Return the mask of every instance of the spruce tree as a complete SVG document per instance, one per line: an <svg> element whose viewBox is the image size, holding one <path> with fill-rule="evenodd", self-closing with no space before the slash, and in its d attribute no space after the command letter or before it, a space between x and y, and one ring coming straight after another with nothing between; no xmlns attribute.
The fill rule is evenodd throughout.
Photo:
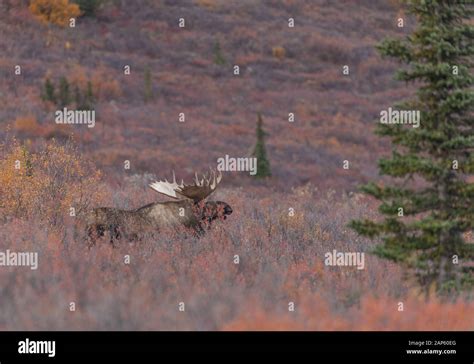
<svg viewBox="0 0 474 364"><path fill-rule="evenodd" d="M80 90L79 86L76 84L74 87L74 100L76 104L76 108L80 110L81 109L84 102L83 97Z"/></svg>
<svg viewBox="0 0 474 364"><path fill-rule="evenodd" d="M219 41L216 41L214 45L213 51L214 53L214 63L217 65L221 66L226 64L226 61L222 53L221 46Z"/></svg>
<svg viewBox="0 0 474 364"><path fill-rule="evenodd" d="M258 115L256 133L257 141L252 155L257 158L257 172L256 177L261 178L271 176L270 164L268 159L267 159L265 143L264 139L266 134L263 129L263 120L260 112Z"/></svg>
<svg viewBox="0 0 474 364"><path fill-rule="evenodd" d="M472 64L474 49L474 27L467 22L473 15L473 8L457 1L413 0L407 2L409 12L415 16L418 23L414 32L403 40L386 39L377 47L383 56L393 57L405 65L397 74L397 79L407 82L416 82L417 92L413 98L396 106L403 110L420 110L420 128L398 124L379 124L376 133L390 138L393 146L391 157L378 160L380 173L394 178L389 186L371 183L363 187L363 191L381 201L380 212L385 215L382 221L361 220L351 222L352 227L362 235L381 238L381 242L374 250L376 255L399 263L418 280L426 294L435 290L440 295L471 289L474 282L473 268L474 244L467 243L463 233L472 232L474 225L474 184L468 182L468 177L474 173L474 157L473 110L474 102Z"/></svg>
<svg viewBox="0 0 474 364"><path fill-rule="evenodd" d="M69 83L65 77L61 77L59 83L58 91L58 95L57 99L59 108L60 107L64 107L68 105L71 101L70 88Z"/></svg>
<svg viewBox="0 0 474 364"><path fill-rule="evenodd" d="M93 93L93 89L92 82L89 80L87 83L85 94L84 101L82 108L82 109L87 110L92 110L94 106L95 100L94 94Z"/></svg>
<svg viewBox="0 0 474 364"><path fill-rule="evenodd" d="M49 101L54 103L56 102L55 89L53 84L49 78L48 78L45 80L44 89L42 96L43 101Z"/></svg>
<svg viewBox="0 0 474 364"><path fill-rule="evenodd" d="M82 12L84 16L95 16L97 12L102 5L105 1L103 0L74 0L73 2L79 5L79 7Z"/></svg>
<svg viewBox="0 0 474 364"><path fill-rule="evenodd" d="M76 108L79 110L93 110L94 100L95 102L92 87L92 82L88 80L86 88L82 93L77 83L74 87L74 100L76 104Z"/></svg>

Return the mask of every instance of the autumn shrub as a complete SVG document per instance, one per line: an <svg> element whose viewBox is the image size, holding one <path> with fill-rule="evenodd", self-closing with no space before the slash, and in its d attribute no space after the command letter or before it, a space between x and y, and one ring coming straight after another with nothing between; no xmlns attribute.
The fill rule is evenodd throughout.
<svg viewBox="0 0 474 364"><path fill-rule="evenodd" d="M333 192L319 192L310 184L284 193L273 190L270 196L257 186L244 189L222 187L212 198L228 202L235 212L225 221L215 223L203 237L197 238L182 231L165 231L137 242L120 241L113 249L105 238L92 249L86 249L81 235L61 234L45 228L36 216L0 222L0 250L14 247L23 251L37 251L40 255L38 271L32 272L28 269L0 270L0 287L4 309L0 310L0 329L9 330L301 330L469 330L474 327L471 312L474 306L472 301L459 299L455 302L427 301L411 293L402 280L402 272L398 266L366 254L366 269L358 270L354 267L333 267L324 265L324 254L335 249L342 251L367 251L372 244L345 227L350 218L377 214L366 197L359 194L344 197ZM156 177L135 175L123 179L120 185L106 184L105 198L94 201L95 206L112 206L131 209L161 198L147 188L147 183ZM178 311L179 302L185 302L185 312ZM76 312L69 311L70 302L75 302ZM294 303L294 311L289 310L289 302ZM399 311L400 301L404 307Z"/></svg>
<svg viewBox="0 0 474 364"><path fill-rule="evenodd" d="M92 202L100 197L100 172L90 163L84 159L71 140L62 145L53 139L47 143L38 151L30 152L26 146L15 140L10 145L2 145L0 164L0 212L2 217L7 218L17 217L22 218L36 218L52 226L58 226L69 216L79 216L91 206Z"/></svg>
<svg viewBox="0 0 474 364"><path fill-rule="evenodd" d="M90 70L80 64L74 63L66 75L71 84L78 87L81 91L83 95L85 95L90 92L92 95L94 101L100 101L114 99L120 97L122 94L122 90L119 81L112 76L114 72L110 72L105 66L101 65L93 70Z"/></svg>
<svg viewBox="0 0 474 364"><path fill-rule="evenodd" d="M21 134L36 136L42 135L42 130L40 125L34 115L29 114L25 116L20 116L16 118L13 126L15 130Z"/></svg>
<svg viewBox="0 0 474 364"><path fill-rule="evenodd" d="M210 9L215 9L217 6L218 5L216 0L195 0L195 3L199 6L204 7Z"/></svg>
<svg viewBox="0 0 474 364"><path fill-rule="evenodd" d="M29 7L30 12L44 24L53 24L57 25L61 27L65 27L68 23L70 19L80 16L81 12L79 6L75 4L70 3L69 0L31 0Z"/></svg>
<svg viewBox="0 0 474 364"><path fill-rule="evenodd" d="M430 302L425 302L417 298L410 297L401 301L385 297L376 297L369 295L363 298L360 307L352 308L345 313L335 312L323 296L315 294L306 294L294 312L288 312L281 308L263 309L249 298L247 305L237 317L226 324L221 328L228 331L243 330L261 331L266 330L285 330L348 331L352 330L363 331L415 331L419 330L428 331L472 330L474 326L474 319L470 312L474 307L474 303L465 301L450 303L434 300Z"/></svg>
<svg viewBox="0 0 474 364"><path fill-rule="evenodd" d="M351 50L352 48L350 43L343 39L321 35L322 34L311 34L311 35L308 41L308 50L313 54L317 55L320 60L324 62L340 62L344 60L350 59L351 55Z"/></svg>
<svg viewBox="0 0 474 364"><path fill-rule="evenodd" d="M109 72L106 68L101 66L96 69L92 74L90 78L90 82L92 83L92 87L97 98L98 99L107 100L114 99L122 95L122 90L119 81L113 77L113 73Z"/></svg>
<svg viewBox="0 0 474 364"><path fill-rule="evenodd" d="M76 129L75 129L73 125L67 124L61 124L51 123L43 126L42 131L42 136L47 140L51 140L53 139L59 142L67 142L71 137L75 135L74 133ZM75 137L81 136L81 133Z"/></svg>
<svg viewBox="0 0 474 364"><path fill-rule="evenodd" d="M286 49L281 46L276 46L272 48L272 53L273 57L274 57L280 60L284 59L286 55Z"/></svg>

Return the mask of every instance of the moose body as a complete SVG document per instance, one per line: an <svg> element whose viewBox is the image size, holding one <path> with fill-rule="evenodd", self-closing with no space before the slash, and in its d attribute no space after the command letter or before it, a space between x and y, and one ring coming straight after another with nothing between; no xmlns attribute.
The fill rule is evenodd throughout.
<svg viewBox="0 0 474 364"><path fill-rule="evenodd" d="M177 193L187 198L176 201L159 202L151 203L134 210L125 210L107 207L94 208L86 215L86 229L91 245L95 244L96 240L102 237L108 232L112 244L117 240L123 238L129 241L139 240L144 233L157 233L164 229L183 227L188 228L196 234L201 235L209 227L211 222L219 218L225 218L232 213L232 209L226 202L214 201L202 202L204 198L214 191L220 180L214 175L214 183L209 179L198 180L194 185L178 185L174 179L174 183L164 182L156 182L150 186L158 192L174 198L178 197Z"/></svg>

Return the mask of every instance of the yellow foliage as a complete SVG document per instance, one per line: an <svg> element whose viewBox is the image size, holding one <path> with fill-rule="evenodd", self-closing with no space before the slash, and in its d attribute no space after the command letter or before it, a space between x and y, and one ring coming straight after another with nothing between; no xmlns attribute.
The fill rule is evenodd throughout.
<svg viewBox="0 0 474 364"><path fill-rule="evenodd" d="M69 3L69 0L31 0L29 8L30 12L38 18L42 22L46 24L54 24L59 26L64 27L68 24L70 18L75 18L81 15L80 7L76 4Z"/></svg>
<svg viewBox="0 0 474 364"><path fill-rule="evenodd" d="M5 216L24 218L34 216L52 226L57 225L70 215L70 208L74 208L76 216L80 216L95 200L101 197L100 184L100 172L82 158L80 152L69 142L63 146L53 140L36 153L30 153L25 146L14 140L9 147L1 146L0 171L0 212Z"/></svg>
<svg viewBox="0 0 474 364"><path fill-rule="evenodd" d="M279 218L279 224L283 226L287 229L298 229L304 226L304 213L291 209L293 210L288 210L288 212L285 211Z"/></svg>
<svg viewBox="0 0 474 364"><path fill-rule="evenodd" d="M272 48L272 53L273 57L278 58L276 59L282 60L286 55L286 51L283 47L279 46L277 46Z"/></svg>

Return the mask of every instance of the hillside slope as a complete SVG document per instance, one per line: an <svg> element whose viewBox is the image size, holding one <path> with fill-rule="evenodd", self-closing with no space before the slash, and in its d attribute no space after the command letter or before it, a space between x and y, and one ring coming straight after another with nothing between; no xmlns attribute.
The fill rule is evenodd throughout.
<svg viewBox="0 0 474 364"><path fill-rule="evenodd" d="M61 137L73 133L82 150L112 177L123 178L123 160L131 160L131 173L168 173L169 169L183 170L185 175L215 164L217 158L227 155L234 157L247 156L255 140L255 124L258 111L263 114L275 187L283 189L310 181L322 188L353 189L360 182L376 176L376 161L387 149L387 143L373 136L373 125L380 111L409 95L405 85L391 81L395 66L380 59L373 47L385 36L402 36L411 27L398 28L395 21L401 13L396 2L350 1L227 1L211 0L149 1L111 1L94 17L80 17L75 28L48 27L41 24L31 15L23 1L0 15L0 109L1 137L7 133L6 125L12 125L10 133L32 141L33 146L44 138ZM96 100L96 127L55 125L53 111L57 108L40 100L47 77L57 84L62 76L83 87L91 80ZM254 183L246 175L236 173L229 181L236 185ZM22 66L22 76L15 76L12 71L17 64ZM342 162L350 160L350 170L342 170ZM185 18L185 28L178 28L178 18ZM295 28L288 28L288 18L295 18ZM343 65L349 65L350 75L342 75ZM131 74L126 76L123 71L126 64L131 66ZM288 113L295 113L295 123L288 122ZM178 123L179 113L185 113L185 123ZM234 65L240 66L240 75L234 75Z"/></svg>

